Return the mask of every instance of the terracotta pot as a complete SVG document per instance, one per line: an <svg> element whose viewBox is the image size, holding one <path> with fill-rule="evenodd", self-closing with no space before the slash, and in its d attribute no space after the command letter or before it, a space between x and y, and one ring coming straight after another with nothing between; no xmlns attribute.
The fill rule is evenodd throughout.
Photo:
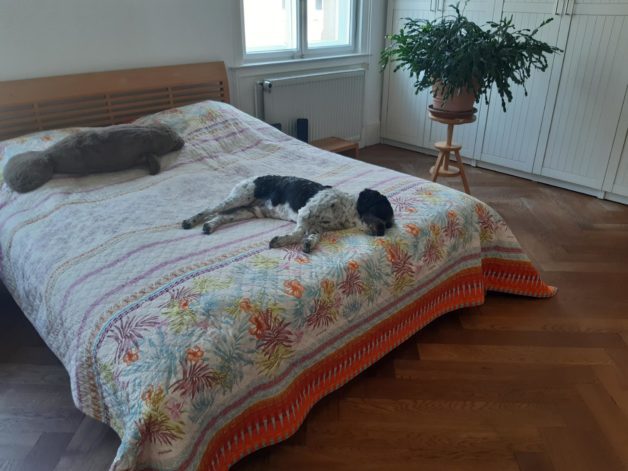
<svg viewBox="0 0 628 471"><path fill-rule="evenodd" d="M433 105L434 109L456 113L455 112L463 113L472 111L475 100L474 93L470 92L466 89L459 89L445 101L443 100L443 96L441 92L442 86L441 82L437 81L432 87L433 101Z"/></svg>

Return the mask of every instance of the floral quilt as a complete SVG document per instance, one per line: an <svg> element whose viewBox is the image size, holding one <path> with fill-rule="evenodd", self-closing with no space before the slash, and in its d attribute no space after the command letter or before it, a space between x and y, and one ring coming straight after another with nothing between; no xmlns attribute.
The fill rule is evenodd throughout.
<svg viewBox="0 0 628 471"><path fill-rule="evenodd" d="M144 117L141 122L166 122L185 137L185 148L168 156L164 171L153 177L141 169L78 178L59 176L34 192L18 195L3 185L0 191L0 277L37 330L69 372L74 402L81 411L112 426L122 440L112 468L161 470L224 469L248 453L286 438L297 429L314 402L342 385L436 317L459 307L481 304L487 289L545 298L556 290L544 284L501 217L481 201L444 186L319 150L294 139L228 105L214 102L205 102ZM371 237L356 229L327 233L314 253L304 254L296 248L268 249L270 238L286 232L293 223L275 220L249 220L223 227L210 236L180 229L181 220L225 197L233 185L245 177L274 173L306 177L353 193L370 186L389 196L396 214L396 226L383 237ZM40 133L0 143L0 165L21 151L44 148L76 129Z"/></svg>

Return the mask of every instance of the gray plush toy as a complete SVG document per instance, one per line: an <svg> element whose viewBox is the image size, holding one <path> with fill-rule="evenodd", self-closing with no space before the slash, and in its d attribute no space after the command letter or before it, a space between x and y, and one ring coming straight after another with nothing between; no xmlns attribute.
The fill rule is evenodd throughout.
<svg viewBox="0 0 628 471"><path fill-rule="evenodd" d="M117 125L83 131L65 138L43 151L32 151L16 155L7 162L3 171L3 178L12 190L22 193L32 191L50 180L55 173L84 175L94 173L114 172L140 165L147 165L149 173L153 175L160 172L160 163L158 157L183 148L184 141L175 131L164 125Z"/></svg>

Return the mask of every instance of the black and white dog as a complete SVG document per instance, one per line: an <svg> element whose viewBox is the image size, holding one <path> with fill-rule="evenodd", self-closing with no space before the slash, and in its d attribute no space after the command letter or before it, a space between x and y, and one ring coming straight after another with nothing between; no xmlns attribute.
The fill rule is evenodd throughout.
<svg viewBox="0 0 628 471"><path fill-rule="evenodd" d="M357 195L352 195L309 180L295 177L269 175L250 178L238 183L223 202L207 209L182 222L182 227L187 230L204 221L203 232L209 234L213 232L221 225L250 218L270 218L294 221L298 224L292 233L272 238L269 245L271 249L301 242L303 252L310 252L318 243L323 232L356 227L364 228L368 234L379 236L384 235L386 229L392 227L394 220L393 209L387 198L375 190L364 189Z"/></svg>

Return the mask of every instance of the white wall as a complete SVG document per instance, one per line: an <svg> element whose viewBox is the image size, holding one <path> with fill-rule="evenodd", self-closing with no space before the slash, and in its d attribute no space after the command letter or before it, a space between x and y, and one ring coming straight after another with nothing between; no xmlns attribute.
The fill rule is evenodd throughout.
<svg viewBox="0 0 628 471"><path fill-rule="evenodd" d="M238 2L233 0L0 0L0 80L17 79L62 74L218 60L233 64L235 40L239 40L238 23Z"/></svg>
<svg viewBox="0 0 628 471"><path fill-rule="evenodd" d="M7 80L96 71L222 60L230 67L239 66L241 41L239 9L239 0L0 0L0 80ZM255 103L251 100L252 86L247 90L253 76L281 71L293 72L308 69L334 68L345 65L365 63L369 68L366 85L364 142L369 144L379 142L381 78L377 64L379 52L383 46L386 10L386 0L372 0L372 11L370 29L370 56L325 62L319 61L294 65L230 70L234 104L247 112L253 113Z"/></svg>

